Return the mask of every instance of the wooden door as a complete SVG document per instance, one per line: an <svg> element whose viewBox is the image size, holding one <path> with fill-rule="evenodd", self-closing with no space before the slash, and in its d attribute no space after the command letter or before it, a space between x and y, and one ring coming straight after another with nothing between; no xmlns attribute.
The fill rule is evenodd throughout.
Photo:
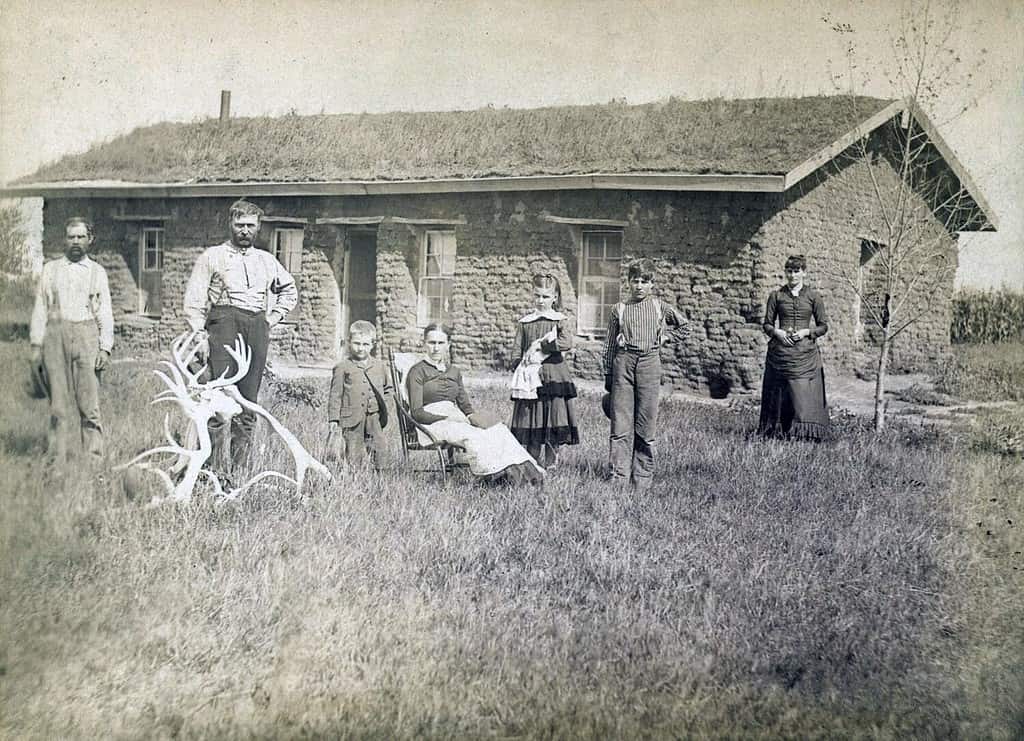
<svg viewBox="0 0 1024 741"><path fill-rule="evenodd" d="M139 313L147 316L158 317L162 314L162 281L163 259L163 242L164 230L160 227L144 227L141 231L139 244L138 265Z"/></svg>
<svg viewBox="0 0 1024 741"><path fill-rule="evenodd" d="M376 231L351 231L348 236L348 247L344 272L345 288L345 321L342 334L347 337L348 329L352 322L359 320L369 321L372 325L376 323Z"/></svg>

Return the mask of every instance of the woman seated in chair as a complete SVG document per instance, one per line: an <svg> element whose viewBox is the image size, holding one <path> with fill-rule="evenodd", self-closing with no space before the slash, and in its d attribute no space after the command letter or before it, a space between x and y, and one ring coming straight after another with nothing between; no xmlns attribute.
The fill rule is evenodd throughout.
<svg viewBox="0 0 1024 741"><path fill-rule="evenodd" d="M449 346L449 331L441 324L429 324L424 331L426 358L412 366L406 379L411 416L436 438L463 447L471 472L477 476L493 480L504 478L512 483L529 482L539 485L543 482L544 471L519 443L504 424L488 425L481 415L475 413L463 383L461 370L447 362Z"/></svg>

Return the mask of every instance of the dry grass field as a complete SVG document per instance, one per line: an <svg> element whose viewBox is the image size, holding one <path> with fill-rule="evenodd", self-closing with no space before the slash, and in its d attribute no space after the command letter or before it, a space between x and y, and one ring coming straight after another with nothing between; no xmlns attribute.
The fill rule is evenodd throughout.
<svg viewBox="0 0 1024 741"><path fill-rule="evenodd" d="M56 470L44 464L46 406L23 393L27 347L23 342L0 344L0 477L0 736L7 738L716 738L1020 738L1024 733L1023 537L1024 460L972 450L968 434L896 425L879 439L857 420L844 422L834 443L816 445L751 439L755 412L665 401L659 478L652 490L639 496L599 480L608 431L594 394L580 398L583 443L565 455L543 492L480 485L462 477L442 489L436 476L401 471L394 431L393 470L378 478L360 473L312 483L302 495L272 486L252 490L236 503L215 506L205 495L186 505L148 509L126 497L117 475L108 488L94 487L81 469ZM148 361L115 364L103 387L111 459L118 463L160 440L160 413L147 403L159 388ZM265 402L317 453L324 431L326 380L271 384ZM509 408L500 389L473 389L483 406L504 416ZM273 445L258 457L287 471L288 454Z"/></svg>

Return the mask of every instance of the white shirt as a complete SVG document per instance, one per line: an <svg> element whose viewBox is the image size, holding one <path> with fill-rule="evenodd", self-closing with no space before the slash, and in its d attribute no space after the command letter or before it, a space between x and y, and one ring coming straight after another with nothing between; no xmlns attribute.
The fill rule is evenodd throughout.
<svg viewBox="0 0 1024 741"><path fill-rule="evenodd" d="M99 332L99 349L109 352L113 344L113 325L112 306L107 275L103 267L86 256L76 263L63 257L45 263L37 288L34 307L30 324L30 343L35 346L42 346L49 318L71 322L96 321Z"/></svg>
<svg viewBox="0 0 1024 741"><path fill-rule="evenodd" d="M294 279L271 253L253 247L239 248L229 241L207 248L196 261L186 287L184 299L184 314L193 332L204 329L210 305L225 305L249 311L265 311L269 314L278 314L277 321L287 315L297 304L298 294Z"/></svg>

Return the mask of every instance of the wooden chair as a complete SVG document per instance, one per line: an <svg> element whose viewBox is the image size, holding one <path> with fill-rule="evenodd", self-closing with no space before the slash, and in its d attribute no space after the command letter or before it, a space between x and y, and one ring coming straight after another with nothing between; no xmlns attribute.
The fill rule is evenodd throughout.
<svg viewBox="0 0 1024 741"><path fill-rule="evenodd" d="M415 353L389 351L388 355L392 383L395 390L395 401L403 458L408 463L410 459L410 452L427 452L436 453L442 483L446 482L449 475L458 468L464 468L467 464L456 460L455 454L464 450L461 446L437 439L427 428L412 417L409 405L408 389L406 384L408 371L422 358ZM421 472L433 470L433 468L415 468L411 470Z"/></svg>

